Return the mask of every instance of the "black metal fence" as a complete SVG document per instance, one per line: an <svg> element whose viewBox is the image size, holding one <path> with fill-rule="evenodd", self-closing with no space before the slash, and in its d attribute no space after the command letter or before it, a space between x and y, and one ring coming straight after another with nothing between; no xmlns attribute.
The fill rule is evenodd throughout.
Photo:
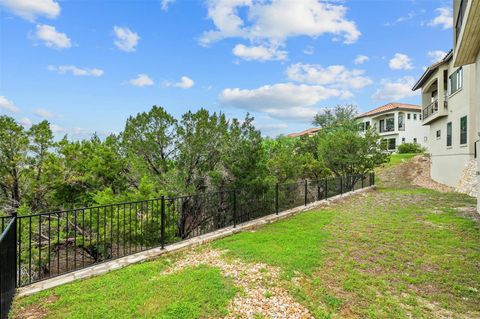
<svg viewBox="0 0 480 319"><path fill-rule="evenodd" d="M267 187L249 188L214 192L178 197L164 197L148 200L82 208L16 217L16 224L16 270L9 278L15 278L17 287L26 285L73 271L156 247L161 247L227 227L232 226L264 216L325 199L346 192L374 185L374 174L365 175L359 175L285 184L278 184ZM7 221L7 217L2 217L0 223L5 235L12 227ZM2 303L4 289L2 285Z"/></svg>
<svg viewBox="0 0 480 319"><path fill-rule="evenodd" d="M17 251L16 253L17 223L17 218L13 217L7 218L2 218L3 225L1 225L2 229L0 237L0 318L5 319L7 318L13 298L15 293L17 277L16 259Z"/></svg>

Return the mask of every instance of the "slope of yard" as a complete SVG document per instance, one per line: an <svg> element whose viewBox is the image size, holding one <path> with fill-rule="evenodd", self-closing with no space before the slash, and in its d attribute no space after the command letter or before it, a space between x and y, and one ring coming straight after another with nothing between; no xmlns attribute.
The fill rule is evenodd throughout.
<svg viewBox="0 0 480 319"><path fill-rule="evenodd" d="M292 218L220 240L196 250L137 265L96 278L77 282L29 297L18 299L14 307L14 317L25 318L143 317L148 318L270 318L480 318L480 229L474 199L457 193L442 193L412 186L405 166L408 162L398 161L398 165L389 165L378 172L380 189L350 198L324 208L298 215Z"/></svg>

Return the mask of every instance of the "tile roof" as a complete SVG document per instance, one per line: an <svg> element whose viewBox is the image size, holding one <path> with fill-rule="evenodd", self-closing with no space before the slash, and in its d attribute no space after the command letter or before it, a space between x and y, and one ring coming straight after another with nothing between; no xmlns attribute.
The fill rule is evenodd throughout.
<svg viewBox="0 0 480 319"><path fill-rule="evenodd" d="M309 128L309 129L299 132L295 133L291 133L286 136L288 137L298 137L306 135L311 135L319 131L321 129L319 128Z"/></svg>
<svg viewBox="0 0 480 319"><path fill-rule="evenodd" d="M402 103L389 103L382 106L376 108L372 110L359 115L355 118L361 118L363 117L375 115L393 110L399 109L406 110L416 111L420 112L421 111L421 107L417 105L408 104Z"/></svg>

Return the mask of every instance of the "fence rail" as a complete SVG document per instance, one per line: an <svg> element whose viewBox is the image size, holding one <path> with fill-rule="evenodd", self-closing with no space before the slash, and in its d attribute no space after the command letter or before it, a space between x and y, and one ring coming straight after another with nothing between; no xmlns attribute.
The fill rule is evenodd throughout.
<svg viewBox="0 0 480 319"><path fill-rule="evenodd" d="M365 175L356 175L284 184L278 184L266 187L238 189L175 197L164 197L147 200L81 208L16 217L0 217L0 225L3 232L2 239L11 236L12 226L16 233L13 246L16 250L16 261L13 273L1 272L16 281L17 288L23 286L73 271L156 247L161 247L227 227L232 226L258 218L334 196L343 193L374 185L374 174ZM4 297L4 289L2 276L2 308ZM10 238L7 245L12 246Z"/></svg>

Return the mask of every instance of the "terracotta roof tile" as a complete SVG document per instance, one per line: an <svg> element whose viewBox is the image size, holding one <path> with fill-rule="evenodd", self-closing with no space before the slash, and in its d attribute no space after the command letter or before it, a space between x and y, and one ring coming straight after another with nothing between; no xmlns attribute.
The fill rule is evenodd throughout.
<svg viewBox="0 0 480 319"><path fill-rule="evenodd" d="M417 105L408 104L402 103L389 103L387 104L379 107L372 110L359 115L357 118L361 118L363 117L370 116L378 114L397 109L409 110L414 111L421 111L421 107Z"/></svg>
<svg viewBox="0 0 480 319"><path fill-rule="evenodd" d="M307 135L311 135L319 131L321 129L319 128L309 128L309 129L299 132L295 133L291 133L286 136L288 137L297 137Z"/></svg>

